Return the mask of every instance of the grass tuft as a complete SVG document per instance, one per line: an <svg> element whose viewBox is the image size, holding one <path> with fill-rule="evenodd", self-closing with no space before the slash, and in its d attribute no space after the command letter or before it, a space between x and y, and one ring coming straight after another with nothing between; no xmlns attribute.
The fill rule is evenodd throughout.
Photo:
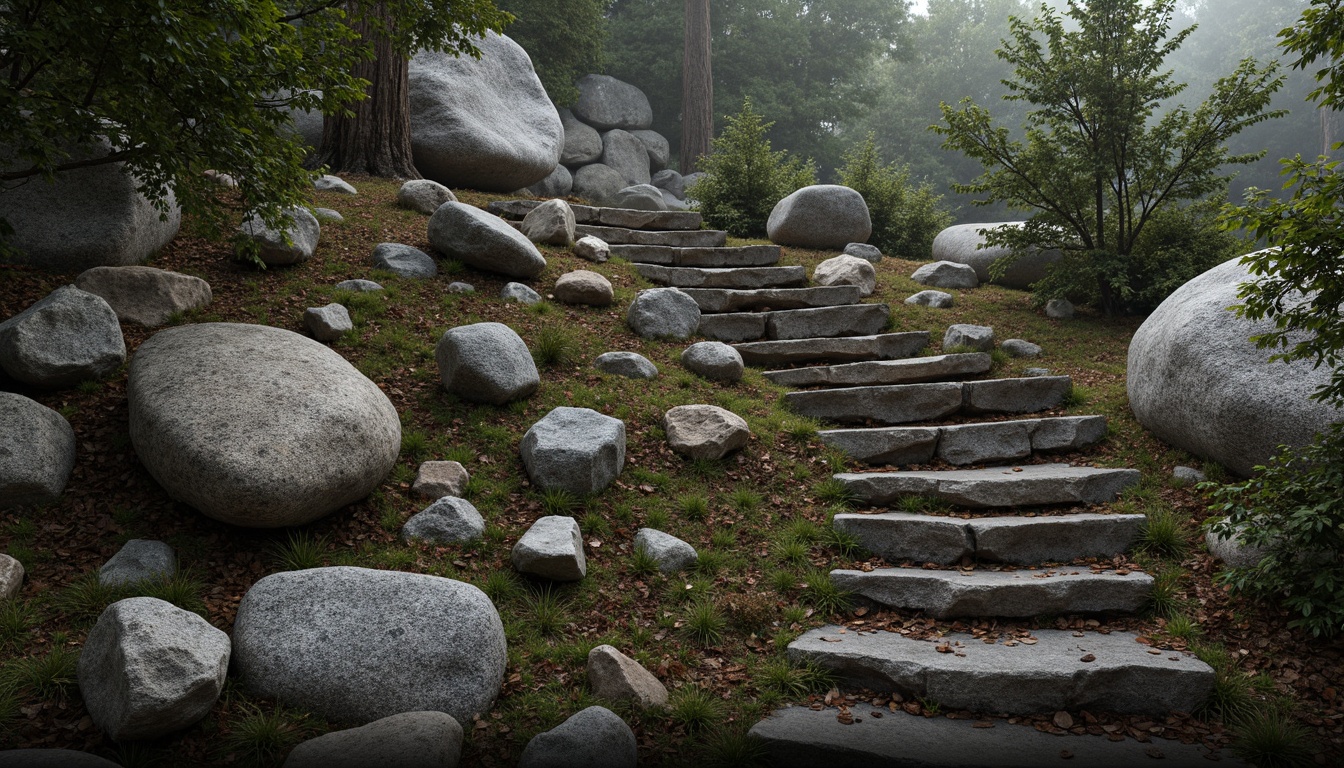
<svg viewBox="0 0 1344 768"><path fill-rule="evenodd" d="M836 586L830 578L828 573L822 570L812 570L804 578L803 598L817 610L824 613L831 613L843 611L850 607L852 600L850 594Z"/></svg>
<svg viewBox="0 0 1344 768"><path fill-rule="evenodd" d="M722 707L719 701L711 694L695 686L688 685L675 692L671 698L669 709L669 713L673 721L679 723L690 733L697 733L709 730L722 716Z"/></svg>
<svg viewBox="0 0 1344 768"><path fill-rule="evenodd" d="M712 646L721 642L728 627L727 618L715 602L708 599L701 599L692 602L686 612L684 629L691 638L702 645Z"/></svg>
<svg viewBox="0 0 1344 768"><path fill-rule="evenodd" d="M1310 730L1295 720L1290 713L1276 706L1266 706L1240 720L1233 729L1234 740L1233 747L1236 754L1259 768L1305 768L1316 764L1314 758L1315 748Z"/></svg>
<svg viewBox="0 0 1344 768"><path fill-rule="evenodd" d="M218 745L219 757L232 758L231 762L246 766L269 766L278 765L285 754L301 740L300 724L281 711L265 712L259 709L248 709L228 723L226 735L221 738Z"/></svg>
<svg viewBox="0 0 1344 768"><path fill-rule="evenodd" d="M1185 523L1181 516L1171 509L1158 508L1147 511L1139 546L1150 554L1167 557L1181 558L1189 548Z"/></svg>
<svg viewBox="0 0 1344 768"><path fill-rule="evenodd" d="M324 537L302 530L291 530L284 542L273 542L269 549L276 568L282 571L306 570L323 566L327 558L327 543Z"/></svg>
<svg viewBox="0 0 1344 768"><path fill-rule="evenodd" d="M533 345L532 354L537 364L546 367L553 367L568 364L577 358L578 352L578 347L571 333L565 328L554 326L547 326L540 331ZM532 307L542 306L540 302Z"/></svg>
<svg viewBox="0 0 1344 768"><path fill-rule="evenodd" d="M704 520L708 515L709 508L708 501L703 495L695 494L689 494L679 498L678 505L682 516L689 520L697 522Z"/></svg>

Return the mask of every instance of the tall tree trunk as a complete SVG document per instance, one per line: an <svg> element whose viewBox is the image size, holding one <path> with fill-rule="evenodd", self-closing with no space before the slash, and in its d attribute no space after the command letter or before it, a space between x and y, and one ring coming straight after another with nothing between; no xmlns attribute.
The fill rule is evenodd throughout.
<svg viewBox="0 0 1344 768"><path fill-rule="evenodd" d="M412 161L408 90L408 59L395 50L388 36L374 33L367 22L361 21L351 25L364 39L373 41L375 55L374 59L356 65L353 74L370 82L367 98L347 107L355 113L353 117L331 115L325 116L322 144L317 159L318 164L329 166L333 172L359 173L382 177L420 179ZM386 19L387 7L381 4L371 12Z"/></svg>
<svg viewBox="0 0 1344 768"><path fill-rule="evenodd" d="M709 0L684 0L684 46L682 96L682 132L680 148L680 173L685 174L693 172L700 156L709 154L713 130L713 89L711 55L711 28Z"/></svg>

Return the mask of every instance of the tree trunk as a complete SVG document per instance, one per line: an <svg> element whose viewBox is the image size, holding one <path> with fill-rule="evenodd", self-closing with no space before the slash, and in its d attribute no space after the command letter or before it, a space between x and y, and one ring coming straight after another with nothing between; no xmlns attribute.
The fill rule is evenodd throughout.
<svg viewBox="0 0 1344 768"><path fill-rule="evenodd" d="M389 37L372 32L367 22L357 21L351 25L366 40L372 40L375 54L374 59L356 65L352 74L369 82L368 98L347 106L355 116L329 115L325 117L322 144L317 159L318 164L328 166L332 172L359 173L382 177L420 179L412 160L408 89L408 59L395 50ZM368 13L387 17L386 5L380 4Z"/></svg>
<svg viewBox="0 0 1344 768"><path fill-rule="evenodd" d="M713 132L713 93L711 51L711 29L709 0L684 0L684 46L682 96L682 132L680 148L680 173L687 174L693 172L700 157L709 154Z"/></svg>

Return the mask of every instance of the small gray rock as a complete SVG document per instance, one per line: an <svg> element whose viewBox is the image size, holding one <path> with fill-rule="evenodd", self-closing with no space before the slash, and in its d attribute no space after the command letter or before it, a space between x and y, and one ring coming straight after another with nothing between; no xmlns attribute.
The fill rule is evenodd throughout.
<svg viewBox="0 0 1344 768"><path fill-rule="evenodd" d="M110 559L99 570L98 579L101 584L113 586L123 586L149 580L173 577L177 571L177 559L173 548L164 542L153 540L134 539L129 541Z"/></svg>
<svg viewBox="0 0 1344 768"><path fill-rule="evenodd" d="M940 261L923 265L914 272L911 277L917 283L934 287L960 289L973 289L979 287L979 281L974 268L968 265L947 261Z"/></svg>
<svg viewBox="0 0 1344 768"><path fill-rule="evenodd" d="M59 413L30 399L14 393L0 392L0 441L0 509L18 506L47 504L59 500L74 466L76 455L75 433L67 420Z"/></svg>
<svg viewBox="0 0 1344 768"><path fill-rule="evenodd" d="M564 303L587 305L599 307L609 306L614 301L614 290L609 280L601 274L586 270L577 270L560 276L557 281L553 290L555 299Z"/></svg>
<svg viewBox="0 0 1344 768"><path fill-rule="evenodd" d="M499 295L506 301L528 305L536 304L542 300L541 296L528 286L517 282L510 282L505 284Z"/></svg>
<svg viewBox="0 0 1344 768"><path fill-rule="evenodd" d="M818 264L813 273L813 282L819 286L833 286L848 285L860 287L861 296L869 296L874 292L876 285L876 273L872 263L861 258L842 255L824 261Z"/></svg>
<svg viewBox="0 0 1344 768"><path fill-rule="evenodd" d="M126 348L116 313L103 298L66 284L22 312L0 323L0 368L14 380L37 387L58 388L72 386L83 380L104 378L126 361Z"/></svg>
<svg viewBox="0 0 1344 768"><path fill-rule="evenodd" d="M668 140L660 134L651 130L644 129L631 131L632 135L636 137L644 146L647 152L649 166L651 171L660 172L667 167L670 157L670 146Z"/></svg>
<svg viewBox="0 0 1344 768"><path fill-rule="evenodd" d="M1075 313L1075 309L1072 303L1065 299L1055 299L1048 301L1045 310L1046 316L1055 319L1070 319L1074 317Z"/></svg>
<svg viewBox="0 0 1344 768"><path fill-rule="evenodd" d="M614 207L633 210L656 211L668 211L668 206L663 196L664 191L645 183L622 188L617 194L613 202Z"/></svg>
<svg viewBox="0 0 1344 768"><path fill-rule="evenodd" d="M653 363L643 356L633 352L616 351L602 354L594 361L594 367L606 373L634 379L651 379L658 377L658 369Z"/></svg>
<svg viewBox="0 0 1344 768"><path fill-rule="evenodd" d="M454 496L444 496L425 509L409 518L402 528L401 536L407 540L417 539L441 543L457 543L471 541L483 537L485 523L479 511L467 500Z"/></svg>
<svg viewBox="0 0 1344 768"><path fill-rule="evenodd" d="M313 212L314 216L318 219L319 224L326 222L339 223L344 221L344 216L334 209L320 207L314 207Z"/></svg>
<svg viewBox="0 0 1344 768"><path fill-rule="evenodd" d="M586 562L580 528L573 518L565 516L546 516L535 521L512 549L511 558L513 565L519 572L557 581L578 581L586 576Z"/></svg>
<svg viewBox="0 0 1344 768"><path fill-rule="evenodd" d="M1020 339L1009 339L1004 341L1000 344L1000 348L1010 356L1015 358L1030 357L1037 357L1042 353L1042 349L1039 345Z"/></svg>
<svg viewBox="0 0 1344 768"><path fill-rule="evenodd" d="M733 383L740 381L744 373L744 364L740 353L730 345L715 341L707 341L694 344L684 350L681 356L681 362L687 369L701 377L712 380Z"/></svg>
<svg viewBox="0 0 1344 768"><path fill-rule="evenodd" d="M883 257L881 250L876 246L864 243L849 243L844 248L842 254L862 258L872 263L879 263Z"/></svg>
<svg viewBox="0 0 1344 768"><path fill-rule="evenodd" d="M637 761L637 745L634 733L618 715L600 706L593 706L579 712L552 730L538 734L529 742L520 759L518 768L635 768Z"/></svg>
<svg viewBox="0 0 1344 768"><path fill-rule="evenodd" d="M520 451L524 466L532 483L542 490L561 489L580 495L600 493L619 476L623 468L626 446L625 424L621 421L587 408L557 407L530 427L521 442Z"/></svg>
<svg viewBox="0 0 1344 768"><path fill-rule="evenodd" d="M527 213L521 224L521 232L534 242L568 247L574 243L576 232L575 214L567 202L559 199L553 199L542 203Z"/></svg>
<svg viewBox="0 0 1344 768"><path fill-rule="evenodd" d="M579 99L573 109L574 117L599 130L618 128L633 130L648 129L652 124L653 116L651 107L647 97L638 87L606 75L589 74L578 81Z"/></svg>
<svg viewBox="0 0 1344 768"><path fill-rule="evenodd" d="M0 600L8 600L16 597L21 589L25 575L25 570L20 562L15 558L7 554L0 553Z"/></svg>
<svg viewBox="0 0 1344 768"><path fill-rule="evenodd" d="M573 183L572 194L587 200L595 205L607 205L614 201L621 189L630 184L620 172L602 163L594 163L580 168L573 173Z"/></svg>
<svg viewBox="0 0 1344 768"><path fill-rule="evenodd" d="M955 347L968 347L976 351L987 352L993 349L994 341L994 334L993 329L989 327L966 324L956 324L949 326L944 336L942 344L944 352Z"/></svg>
<svg viewBox="0 0 1344 768"><path fill-rule="evenodd" d="M1182 486L1193 485L1206 481L1207 478L1205 473L1195 468L1184 466L1176 466L1173 471L1173 478L1177 484Z"/></svg>
<svg viewBox="0 0 1344 768"><path fill-rule="evenodd" d="M1270 551L1268 547L1260 546L1248 546L1239 531L1228 537L1218 536L1211 532L1207 533L1205 537L1205 544L1211 555L1231 568L1248 568L1256 566Z"/></svg>
<svg viewBox="0 0 1344 768"><path fill-rule="evenodd" d="M597 698L615 702L628 702L642 710L659 709L667 705L668 699L667 689L654 675L637 662L610 645L599 645L590 651L587 658L587 676L589 685Z"/></svg>
<svg viewBox="0 0 1344 768"><path fill-rule="evenodd" d="M701 311L696 301L691 296L676 288L656 288L641 291L631 305L627 314L627 324L636 333L644 338L685 340L695 334L699 326Z"/></svg>
<svg viewBox="0 0 1344 768"><path fill-rule="evenodd" d="M336 290L342 290L356 292L375 292L384 290L383 286L373 281L362 279L351 279L339 283L334 286Z"/></svg>
<svg viewBox="0 0 1344 768"><path fill-rule="evenodd" d="M499 405L530 396L539 388L540 378L531 354L522 339L510 327L497 323L478 323L449 329L436 345L435 354L444 388L468 401Z"/></svg>
<svg viewBox="0 0 1344 768"><path fill-rule="evenodd" d="M690 459L721 459L729 453L745 446L751 434L746 421L736 414L716 406L703 404L675 406L664 414L663 423L668 442L673 451Z"/></svg>
<svg viewBox="0 0 1344 768"><path fill-rule="evenodd" d="M637 533L634 540L634 549L644 551L658 562L660 570L667 573L689 570L695 566L698 560L698 554L692 545L676 537L656 529L642 528Z"/></svg>
<svg viewBox="0 0 1344 768"><path fill-rule="evenodd" d="M372 262L374 267L392 272L403 278L414 279L428 279L437 275L437 266L433 258L419 249L407 245L395 243L381 243L372 252Z"/></svg>
<svg viewBox="0 0 1344 768"><path fill-rule="evenodd" d="M282 768L368 768L373 765L389 768L456 768L459 763L463 741L463 729L452 716L442 712L421 711L396 714L356 728L331 732L300 744L292 750Z"/></svg>
<svg viewBox="0 0 1344 768"><path fill-rule="evenodd" d="M670 193L679 200L685 200L685 181L683 176L675 170L666 169L658 171L652 175L651 184Z"/></svg>
<svg viewBox="0 0 1344 768"><path fill-rule="evenodd" d="M1023 373L1024 377L1046 377L1051 375L1050 369L1035 367L1024 369Z"/></svg>
<svg viewBox="0 0 1344 768"><path fill-rule="evenodd" d="M503 683L507 656L503 626L496 608L485 594L470 584L430 575L349 567L326 567L272 574L253 584L239 605L233 633L235 669L240 682L255 695L279 700L335 721L363 724L404 712L441 711L464 723L489 710Z"/></svg>
<svg viewBox="0 0 1344 768"><path fill-rule="evenodd" d="M333 303L322 307L306 308L304 316L305 326L317 341L329 342L340 338L345 333L354 329L352 320L347 309L341 304Z"/></svg>
<svg viewBox="0 0 1344 768"><path fill-rule="evenodd" d="M927 306L933 308L952 308L954 305L954 297L950 294L934 290L925 290L915 294L905 299L904 303L908 305L914 305Z"/></svg>
<svg viewBox="0 0 1344 768"><path fill-rule="evenodd" d="M457 202L457 198L449 188L435 181L427 179L418 179L405 182L397 193L397 201L400 206L431 216L441 205L447 202Z"/></svg>
<svg viewBox="0 0 1344 768"><path fill-rule="evenodd" d="M555 198L567 196L571 193L573 186L573 178L571 172L563 165L557 165L553 171L544 179L528 187L526 191L530 194L537 197Z"/></svg>
<svg viewBox="0 0 1344 768"><path fill-rule="evenodd" d="M154 327L166 324L173 315L204 307L212 301L212 293L209 284L200 278L144 266L126 266L122 267L95 267L82 273L76 278L75 285L82 290L102 297L113 310L120 321Z"/></svg>
<svg viewBox="0 0 1344 768"><path fill-rule="evenodd" d="M431 216L428 226L428 239L432 246L447 257L459 259L470 266L516 278L532 278L540 274L546 266L546 261L534 244L521 233L498 217L469 205L450 201L443 204Z"/></svg>
<svg viewBox="0 0 1344 768"><path fill-rule="evenodd" d="M475 289L473 285L464 282L454 281L447 286L446 293L457 294L475 293Z"/></svg>
<svg viewBox="0 0 1344 768"><path fill-rule="evenodd" d="M862 195L850 188L838 185L812 185L795 191L778 202L772 211L767 223L768 237L774 244L821 250L838 250L853 242L866 242L872 231L870 214Z"/></svg>
<svg viewBox="0 0 1344 768"><path fill-rule="evenodd" d="M86 640L79 659L77 676L82 698L94 723L112 739L118 741L158 738L190 726L210 712L222 689L230 661L230 637L197 615L155 598L135 597L112 603L101 615Z"/></svg>
<svg viewBox="0 0 1344 768"><path fill-rule="evenodd" d="M457 461L425 461L420 466L411 490L425 498L437 499L447 496L462 496L469 480L469 472Z"/></svg>
<svg viewBox="0 0 1344 768"><path fill-rule="evenodd" d="M610 247L606 242L594 236L586 236L579 239L573 247L573 253L579 257L592 262L601 263L608 261L610 257Z"/></svg>
<svg viewBox="0 0 1344 768"><path fill-rule="evenodd" d="M258 256L266 266L286 266L304 262L311 258L318 244L320 236L320 225L316 217L305 207L293 207L285 213L287 221L281 230L268 228L259 216L253 216L239 226L241 233L259 245Z"/></svg>
<svg viewBox="0 0 1344 768"><path fill-rule="evenodd" d="M337 176L328 174L320 177L314 180L314 188L318 191L329 191L349 195L356 195L357 191L352 185Z"/></svg>

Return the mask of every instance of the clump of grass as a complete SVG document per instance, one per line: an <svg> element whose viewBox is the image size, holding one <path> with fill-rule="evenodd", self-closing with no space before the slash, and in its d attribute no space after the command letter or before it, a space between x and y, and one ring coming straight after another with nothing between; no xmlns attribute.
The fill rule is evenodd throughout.
<svg viewBox="0 0 1344 768"><path fill-rule="evenodd" d="M825 692L833 683L833 674L811 661L795 666L782 659L776 659L762 666L756 683L762 688L773 691L787 698L794 699L801 699L812 693Z"/></svg>
<svg viewBox="0 0 1344 768"><path fill-rule="evenodd" d="M677 503L682 516L689 520L698 522L704 520L708 515L709 508L708 501L703 495L695 494L681 496Z"/></svg>
<svg viewBox="0 0 1344 768"><path fill-rule="evenodd" d="M1063 398L1061 402L1062 407L1067 408L1071 408L1081 406L1086 404L1092 399L1093 395L1091 389L1085 386L1073 384Z"/></svg>
<svg viewBox="0 0 1344 768"><path fill-rule="evenodd" d="M771 547L771 553L774 558L792 566L803 566L808 564L809 550L807 544L792 538L781 538L773 543ZM782 571L791 579L792 575Z"/></svg>
<svg viewBox="0 0 1344 768"><path fill-rule="evenodd" d="M668 514L665 509L656 508L648 510L645 514L645 526L653 529L662 530L668 526L669 520Z"/></svg>
<svg viewBox="0 0 1344 768"><path fill-rule="evenodd" d="M1178 513L1170 509L1162 508L1155 508L1147 511L1140 541L1141 548L1150 554L1178 558L1184 555L1188 548L1188 544L1185 523Z"/></svg>
<svg viewBox="0 0 1344 768"><path fill-rule="evenodd" d="M1154 583L1149 595L1149 608L1154 615L1165 617L1172 617L1179 614L1183 606L1183 600L1181 596L1181 581L1184 576L1184 572L1177 568L1169 568L1154 575Z"/></svg>
<svg viewBox="0 0 1344 768"><path fill-rule="evenodd" d="M814 570L805 575L804 581L803 598L813 606L818 612L831 613L842 611L848 608L852 602L850 594L836 586L827 572L820 570Z"/></svg>
<svg viewBox="0 0 1344 768"><path fill-rule="evenodd" d="M1198 714L1215 717L1226 723L1235 723L1255 714L1257 705L1254 679L1239 669L1232 655L1223 646L1212 643L1196 643L1190 648L1200 659L1215 670L1215 679L1213 688Z"/></svg>
<svg viewBox="0 0 1344 768"><path fill-rule="evenodd" d="M896 506L902 511L914 514L923 514L945 512L951 508L950 503L940 498L917 495L909 495L898 498Z"/></svg>
<svg viewBox="0 0 1344 768"><path fill-rule="evenodd" d="M828 505L843 506L851 509L858 501L857 495L845 484L833 478L829 478L817 486L816 491L817 497Z"/></svg>
<svg viewBox="0 0 1344 768"><path fill-rule="evenodd" d="M659 562L643 547L636 547L632 555L631 562L631 566L634 573L643 576L652 576L659 572L660 568Z"/></svg>
<svg viewBox="0 0 1344 768"><path fill-rule="evenodd" d="M1183 614L1177 614L1170 617L1164 628L1165 633L1174 638L1190 641L1202 635L1203 631L1196 621Z"/></svg>
<svg viewBox="0 0 1344 768"><path fill-rule="evenodd" d="M852 559L857 557L865 551L859 538L853 534L830 525L823 532L822 541L825 545L834 549L843 557Z"/></svg>
<svg viewBox="0 0 1344 768"><path fill-rule="evenodd" d="M13 660L4 667L0 687L8 687L21 691L27 691L40 698L49 700L64 699L77 686L77 672L79 652L58 644L45 654Z"/></svg>
<svg viewBox="0 0 1344 768"><path fill-rule="evenodd" d="M764 765L767 753L764 743L747 733L736 729L724 728L715 731L704 743L701 758L697 763L708 768L753 768Z"/></svg>
<svg viewBox="0 0 1344 768"><path fill-rule="evenodd" d="M327 556L327 544L325 538L306 531L290 531L285 542L273 542L269 548L276 568L283 571L304 570L320 567L325 564Z"/></svg>
<svg viewBox="0 0 1344 768"><path fill-rule="evenodd" d="M533 616L532 627L543 636L550 636L558 634L569 621L569 615L564 602L558 594L547 586L528 600L528 606Z"/></svg>
<svg viewBox="0 0 1344 768"><path fill-rule="evenodd" d="M763 500L761 495L752 489L746 488L738 488L731 493L730 502L735 510L742 514L747 514L753 512L759 507Z"/></svg>
<svg viewBox="0 0 1344 768"><path fill-rule="evenodd" d="M554 326L548 326L540 331L532 347L532 354L537 364L546 367L552 367L567 364L573 361L577 355L577 345L571 333L565 328ZM543 303L539 303L531 306L536 307ZM538 314L545 314L543 310Z"/></svg>
<svg viewBox="0 0 1344 768"><path fill-rule="evenodd" d="M173 574L147 580L131 586L132 590L140 595L157 598L170 603L184 610L198 614L204 618L208 618L207 606L201 596L205 591L206 585L190 571L184 570Z"/></svg>
<svg viewBox="0 0 1344 768"><path fill-rule="evenodd" d="M106 607L130 595L125 587L105 584L98 580L98 573L91 573L78 578L58 593L54 600L54 608L76 623L84 623L94 621Z"/></svg>
<svg viewBox="0 0 1344 768"><path fill-rule="evenodd" d="M682 725L688 733L699 733L709 729L722 717L722 706L714 696L698 687L689 685L675 692L671 698L669 709L669 713L673 721Z"/></svg>
<svg viewBox="0 0 1344 768"><path fill-rule="evenodd" d="M1236 754L1259 768L1305 768L1316 764L1314 758L1315 748L1310 730L1295 720L1289 712L1276 706L1261 707L1255 712L1239 721L1233 729L1234 740L1233 749Z"/></svg>
<svg viewBox="0 0 1344 768"><path fill-rule="evenodd" d="M716 603L708 599L700 599L692 602L686 613L684 628L688 635L697 642L703 645L710 646L715 645L722 641L727 628L727 619Z"/></svg>
<svg viewBox="0 0 1344 768"><path fill-rule="evenodd" d="M698 574L708 576L713 576L723 569L726 565L727 557L724 553L710 549L711 550L703 550L698 553L697 562L695 567Z"/></svg>
<svg viewBox="0 0 1344 768"><path fill-rule="evenodd" d="M587 511L580 523L581 530L586 535L605 535L609 532L610 528L607 522L600 512L595 510Z"/></svg>
<svg viewBox="0 0 1344 768"><path fill-rule="evenodd" d="M796 417L786 422L785 431L788 436L795 441L804 444L815 438L819 430L819 425L815 420L804 417Z"/></svg>
<svg viewBox="0 0 1344 768"><path fill-rule="evenodd" d="M243 713L229 721L226 735L220 740L218 749L220 757L232 756L234 762L247 766L266 766L277 765L284 754L300 741L301 731L299 723L281 711L265 712L259 709L246 709Z"/></svg>
<svg viewBox="0 0 1344 768"><path fill-rule="evenodd" d="M730 529L714 531L711 535L711 546L716 549L723 550L731 549L737 545L737 538L735 533Z"/></svg>
<svg viewBox="0 0 1344 768"><path fill-rule="evenodd" d="M482 586L482 591L497 605L503 601L520 596L523 591L523 587L517 575L512 570L499 570L488 573Z"/></svg>
<svg viewBox="0 0 1344 768"><path fill-rule="evenodd" d="M784 528L782 534L782 539L796 541L806 544L816 543L822 534L816 523L804 518L799 518L789 522Z"/></svg>
<svg viewBox="0 0 1344 768"><path fill-rule="evenodd" d="M571 491L561 488L544 489L540 494L540 499L543 510L549 515L568 515L576 509L580 503L579 497Z"/></svg>
<svg viewBox="0 0 1344 768"><path fill-rule="evenodd" d="M695 476L704 479L711 479L719 477L725 472L725 466L722 460L701 457L690 460L687 464L689 471Z"/></svg>
<svg viewBox="0 0 1344 768"><path fill-rule="evenodd" d="M39 614L35 606L31 602L15 599L0 601L0 650L12 650L22 645L28 636L30 629L39 621Z"/></svg>
<svg viewBox="0 0 1344 768"><path fill-rule="evenodd" d="M782 595L789 595L796 587L798 580L794 574L786 570L773 571L769 578L771 584L774 589Z"/></svg>

